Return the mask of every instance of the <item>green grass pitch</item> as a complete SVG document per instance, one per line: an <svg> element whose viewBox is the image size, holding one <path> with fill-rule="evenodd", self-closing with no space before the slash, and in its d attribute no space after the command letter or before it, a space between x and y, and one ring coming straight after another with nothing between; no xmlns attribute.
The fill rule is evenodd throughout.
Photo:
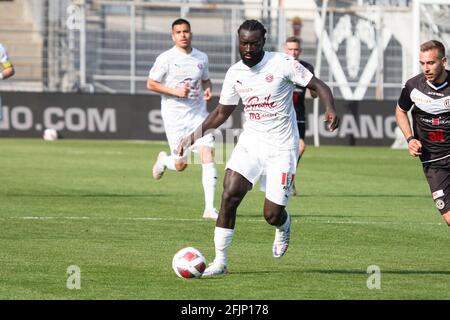
<svg viewBox="0 0 450 320"><path fill-rule="evenodd" d="M290 248L282 259L273 259L271 249L275 230L265 222L262 215L263 194L257 186L246 197L239 208L234 238L229 253L229 275L205 279L185 280L177 278L171 268L171 260L177 249L191 245L202 251L210 263L214 256L214 222L202 220L203 200L200 165L190 165L184 173L167 172L159 182L151 178L151 168L158 152L168 147L162 142L61 140L50 143L39 139L0 139L0 299L429 299L450 299L450 271L449 230L435 208L418 160L410 157L406 150L392 150L388 148L332 147L308 148L300 164L296 180L301 195L291 198L288 208L293 217ZM68 267L74 265L80 268L80 289L67 289ZM380 289L368 289L371 273L367 272L369 266L378 266L381 272ZM219 181L216 197L218 208L222 189L224 163L218 165Z"/></svg>

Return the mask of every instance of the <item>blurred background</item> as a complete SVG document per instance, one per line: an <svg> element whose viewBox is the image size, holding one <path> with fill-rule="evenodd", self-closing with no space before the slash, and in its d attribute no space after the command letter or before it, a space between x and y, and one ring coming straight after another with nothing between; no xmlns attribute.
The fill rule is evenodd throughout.
<svg viewBox="0 0 450 320"><path fill-rule="evenodd" d="M403 82L418 71L415 52L421 42L433 38L448 44L450 39L450 1L376 0L335 0L325 1L303 0L232 0L228 1L204 0L164 1L38 0L0 0L0 41L7 49L11 60L16 68L16 76L9 81L0 81L0 91L47 91L70 92L147 93L145 86L147 75L157 55L171 47L170 26L174 19L182 16L191 22L194 36L193 45L209 55L211 76L216 92L220 90L221 82L228 67L239 59L235 31L245 19L253 18L262 21L268 30L267 50L281 51L285 37L294 35L302 39L303 59L315 65L321 60L320 77L333 89L334 97L353 100L370 99L396 99ZM316 52L320 44L322 51L320 58Z"/></svg>
<svg viewBox="0 0 450 320"><path fill-rule="evenodd" d="M86 129L89 122L88 105L96 109L93 121L98 118L99 124L117 120L113 117L123 111L121 122L132 110L122 104L139 105L149 107L148 123L144 123L140 134L129 134L126 128L118 138L165 139L159 115L159 96L150 93L146 88L147 75L157 56L173 46L170 33L171 23L180 16L192 22L193 46L205 52L209 57L213 94L219 96L225 72L230 65L240 60L237 44L237 28L246 19L259 19L268 31L265 50L282 51L285 39L290 36L301 38L303 51L300 58L314 65L316 74L332 89L338 109L344 116L339 135L330 136L324 128L318 128L317 105L305 135L310 140L314 133L316 146L319 134L329 143L390 145L396 137L393 110L403 85L407 79L420 72L418 60L419 47L422 42L432 39L442 40L449 54L450 32L450 0L231 0L227 1L209 0L154 1L150 0L121 1L107 0L0 0L0 42L6 47L16 72L15 76L0 82L4 119L0 121L0 136L39 136L44 128L52 127L58 130L65 130L66 137L85 137L108 138L113 136L93 135L94 129ZM118 109L106 119L101 117L105 105ZM126 96L120 106L117 98L99 95L121 94ZM242 128L239 116L229 128ZM56 95L61 94L83 94L82 106L78 96ZM136 119L130 119L128 127L135 127ZM307 96L308 113L313 101ZM138 95L145 95L148 99L136 101ZM61 110L47 109L57 105Z"/></svg>

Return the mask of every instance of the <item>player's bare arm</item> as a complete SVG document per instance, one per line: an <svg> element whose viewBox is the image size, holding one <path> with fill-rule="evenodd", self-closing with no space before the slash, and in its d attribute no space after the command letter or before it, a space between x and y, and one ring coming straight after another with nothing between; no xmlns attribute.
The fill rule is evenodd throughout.
<svg viewBox="0 0 450 320"><path fill-rule="evenodd" d="M312 98L314 98L314 99L318 97L318 95L316 91L315 90L311 90L311 88L309 91Z"/></svg>
<svg viewBox="0 0 450 320"><path fill-rule="evenodd" d="M209 101L212 97L212 84L210 79L206 79L208 80L202 80L202 87L204 91L204 100Z"/></svg>
<svg viewBox="0 0 450 320"><path fill-rule="evenodd" d="M400 108L398 104L397 104L395 113L397 124L402 132L405 138L409 140L408 143L408 150L411 155L415 157L420 156L421 154L422 145L420 141L414 138L409 138L414 136L411 128L410 121L407 114L404 110Z"/></svg>
<svg viewBox="0 0 450 320"><path fill-rule="evenodd" d="M13 65L9 62L7 62L3 64L3 70L0 71L0 79L5 79L9 78L13 76L15 72Z"/></svg>
<svg viewBox="0 0 450 320"><path fill-rule="evenodd" d="M1 79L6 79L12 77L14 75L15 71L13 67L14 66L9 66L11 67L5 68L5 69L1 71L0 76Z"/></svg>
<svg viewBox="0 0 450 320"><path fill-rule="evenodd" d="M316 92L322 102L325 106L325 122L327 122L329 130L333 131L338 128L339 124L339 118L336 113L336 110L334 104L334 100L330 89L324 82L317 78L313 77L308 84L307 88Z"/></svg>
<svg viewBox="0 0 450 320"><path fill-rule="evenodd" d="M195 143L196 140L204 135L204 133L211 129L216 129L228 119L237 106L235 105L227 105L225 106L219 103L217 107L213 110L199 127L191 134L182 139L177 149L177 153L179 156L183 156L185 150L190 146Z"/></svg>
<svg viewBox="0 0 450 320"><path fill-rule="evenodd" d="M190 89L189 84L185 83L184 86L173 88L165 86L155 80L149 79L147 81L147 89L154 92L162 94L169 95L181 98L185 98L189 95Z"/></svg>

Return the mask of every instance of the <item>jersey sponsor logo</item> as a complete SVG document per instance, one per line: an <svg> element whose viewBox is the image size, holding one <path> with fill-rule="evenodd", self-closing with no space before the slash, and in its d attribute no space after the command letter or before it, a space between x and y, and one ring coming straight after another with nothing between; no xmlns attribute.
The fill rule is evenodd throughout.
<svg viewBox="0 0 450 320"><path fill-rule="evenodd" d="M448 112L448 109L450 109L450 99L446 98L433 99L428 96L415 87L410 94L410 98L418 108L430 114L440 114L444 112Z"/></svg>
<svg viewBox="0 0 450 320"><path fill-rule="evenodd" d="M419 104L430 104L434 101L433 100L424 95L413 94L414 92L413 90L413 93L411 95L411 99L416 105Z"/></svg>
<svg viewBox="0 0 450 320"><path fill-rule="evenodd" d="M433 95L442 97L445 96L443 93L433 92L435 91L430 91L426 93L429 95Z"/></svg>
<svg viewBox="0 0 450 320"><path fill-rule="evenodd" d="M250 88L242 88L237 90L237 92L241 94L242 93L247 93L253 91L253 88L249 87Z"/></svg>
<svg viewBox="0 0 450 320"><path fill-rule="evenodd" d="M265 80L270 83L271 82L272 82L274 78L273 74L270 73L265 76Z"/></svg>
<svg viewBox="0 0 450 320"><path fill-rule="evenodd" d="M251 109L249 110L260 109L268 108L271 109L275 108L278 106L275 101L270 102L271 95L269 95L261 100L264 100L260 102L260 98L257 96L253 96L248 99L246 104L244 104L244 110L246 110Z"/></svg>
<svg viewBox="0 0 450 320"><path fill-rule="evenodd" d="M421 122L429 124L436 126L441 125L446 125L450 124L450 119L446 120L442 120L441 118L435 118L429 119L421 117L420 120Z"/></svg>
<svg viewBox="0 0 450 320"><path fill-rule="evenodd" d="M436 199L444 196L445 195L443 189L439 190L438 190L432 193L433 200L437 200Z"/></svg>

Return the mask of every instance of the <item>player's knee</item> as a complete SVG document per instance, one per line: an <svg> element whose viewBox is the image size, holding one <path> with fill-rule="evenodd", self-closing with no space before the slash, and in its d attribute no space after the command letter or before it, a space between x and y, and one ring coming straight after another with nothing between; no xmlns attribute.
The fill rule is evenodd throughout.
<svg viewBox="0 0 450 320"><path fill-rule="evenodd" d="M274 210L273 209L269 210L265 210L264 212L264 216L267 222L271 225L277 226L281 224L282 214L283 213L278 210Z"/></svg>
<svg viewBox="0 0 450 320"><path fill-rule="evenodd" d="M179 171L180 172L185 170L187 166L187 164L185 163L175 163L175 167L176 171Z"/></svg>
<svg viewBox="0 0 450 320"><path fill-rule="evenodd" d="M222 195L222 202L227 210L233 209L237 208L242 199L242 197L239 193L228 190L224 190L223 194Z"/></svg>

